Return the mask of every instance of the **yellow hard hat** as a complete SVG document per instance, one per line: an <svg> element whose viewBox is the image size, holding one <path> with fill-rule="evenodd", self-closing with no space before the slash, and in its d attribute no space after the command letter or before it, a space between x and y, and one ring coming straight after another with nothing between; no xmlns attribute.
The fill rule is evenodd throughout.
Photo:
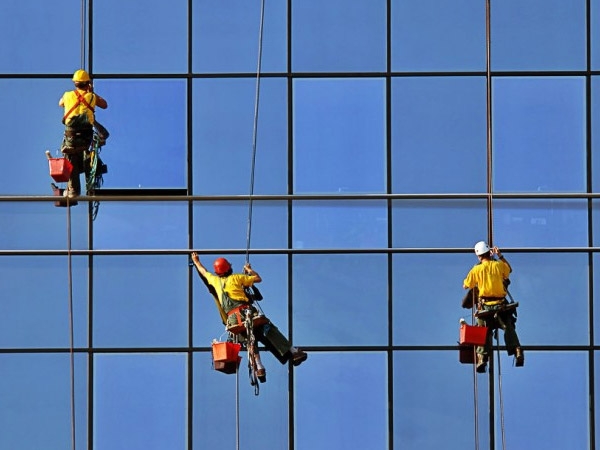
<svg viewBox="0 0 600 450"><path fill-rule="evenodd" d="M90 76L85 70L81 69L75 72L72 79L73 82L89 82L90 80Z"/></svg>

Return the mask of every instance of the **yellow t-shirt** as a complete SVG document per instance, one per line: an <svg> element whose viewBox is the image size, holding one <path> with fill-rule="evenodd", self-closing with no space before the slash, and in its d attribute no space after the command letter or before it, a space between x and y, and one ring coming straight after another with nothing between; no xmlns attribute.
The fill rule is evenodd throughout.
<svg viewBox="0 0 600 450"><path fill-rule="evenodd" d="M222 278L211 273L207 273L206 278L209 284L214 287L220 299L221 297L222 287L221 287L224 282L224 288L228 295L232 300L246 302L248 301L244 291L244 287L249 287L253 285L256 278L253 276L242 274L233 274L227 277Z"/></svg>
<svg viewBox="0 0 600 450"><path fill-rule="evenodd" d="M509 265L502 261L489 260L485 260L474 266L469 272L463 283L465 288L469 288L478 287L480 297L506 297L506 292L503 281L509 277L510 271Z"/></svg>
<svg viewBox="0 0 600 450"><path fill-rule="evenodd" d="M91 125L95 123L94 109L96 105L96 96L91 92L78 89L75 91L69 91L65 92L62 98L64 109L64 114L69 116L64 117L63 122L68 125L70 119L76 116L83 114L87 115L88 121ZM81 101L77 96L76 91L85 101ZM88 108L89 105L92 109ZM85 104L86 101L88 105Z"/></svg>

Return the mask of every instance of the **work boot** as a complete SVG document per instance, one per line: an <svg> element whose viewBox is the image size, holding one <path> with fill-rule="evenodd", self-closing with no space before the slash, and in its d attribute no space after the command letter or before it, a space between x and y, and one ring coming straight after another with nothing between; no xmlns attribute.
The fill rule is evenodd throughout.
<svg viewBox="0 0 600 450"><path fill-rule="evenodd" d="M307 353L303 351L298 349L295 353L292 354L292 362L294 366L298 366L308 358L308 357Z"/></svg>
<svg viewBox="0 0 600 450"><path fill-rule="evenodd" d="M524 353L520 346L515 349L515 365L516 367L520 367L524 366Z"/></svg>
<svg viewBox="0 0 600 450"><path fill-rule="evenodd" d="M476 369L477 373L484 373L486 372L487 362L487 356L482 354L477 354L477 364Z"/></svg>
<svg viewBox="0 0 600 450"><path fill-rule="evenodd" d="M266 369L262 368L261 369L257 369L256 374L258 379L260 383L265 383L266 381Z"/></svg>

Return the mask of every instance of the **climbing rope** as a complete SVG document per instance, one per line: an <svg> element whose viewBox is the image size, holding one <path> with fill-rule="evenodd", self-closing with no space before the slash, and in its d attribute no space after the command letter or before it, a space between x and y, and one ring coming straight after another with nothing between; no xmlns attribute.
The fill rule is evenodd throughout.
<svg viewBox="0 0 600 450"><path fill-rule="evenodd" d="M259 103L260 95L261 66L262 56L263 29L264 25L264 7L265 1L261 0L260 21L259 27L258 50L258 56L256 78L254 114L253 125L252 148L249 194L250 196L249 201L246 246L246 263L249 263L249 253L251 238L252 219L253 207L253 200L255 173L256 153L258 129Z"/></svg>
<svg viewBox="0 0 600 450"><path fill-rule="evenodd" d="M71 218L71 210L70 199L67 195L66 200L67 222L67 254L68 276L68 304L69 326L69 348L70 370L70 400L71 442L71 446L72 450L76 450L76 431L75 386L74 330L73 293L72 247ZM86 21L87 15L86 4L86 0L81 0L81 18L80 29L81 33L80 64L81 68L85 67L86 53L85 45L86 43Z"/></svg>
<svg viewBox="0 0 600 450"><path fill-rule="evenodd" d="M499 338L497 328L495 332L496 333L495 338L496 336L497 349L496 354L497 352L498 370L498 392L500 405L500 409L501 413L500 416L501 426L501 430L502 448L505 449L505 437L504 416L503 412L504 408L503 406L502 383L501 360Z"/></svg>
<svg viewBox="0 0 600 450"><path fill-rule="evenodd" d="M255 173L256 151L257 146L258 124L261 74L262 54L264 19L265 0L261 0L259 27L257 64L255 90L255 99L253 125L251 166L250 175L249 197L247 226L246 245L246 251L245 260L247 265L249 262L249 254L251 239L252 224L253 204L253 200ZM239 450L239 435L240 431L239 412L239 369L236 374L236 449Z"/></svg>
<svg viewBox="0 0 600 450"><path fill-rule="evenodd" d="M86 18L87 14L86 7L86 0L81 0L81 13L80 22L81 36L80 40L81 46L80 50L81 54L80 67L83 68L85 67L85 57L86 53L85 49L86 39Z"/></svg>
<svg viewBox="0 0 600 450"><path fill-rule="evenodd" d="M71 423L71 439L72 449L75 450L76 446L75 408L75 382L74 345L74 330L73 307L73 288L72 265L71 234L71 215L70 200L67 196L67 250L68 272L68 303L69 319L70 367L70 371Z"/></svg>
<svg viewBox="0 0 600 450"><path fill-rule="evenodd" d="M486 0L485 6L486 10L486 148L487 162L486 166L487 172L486 176L487 208L487 231L489 246L493 246L493 169L492 165L493 161L492 144L492 95L491 62L491 13L490 0ZM496 350L498 362L498 382L500 409L500 414L502 445L503 450L505 450L505 437L504 414L502 391L502 377L500 361L500 353L497 328L496 331L497 348ZM478 416L478 393L477 378L474 374L474 387L475 409L474 413L475 429L475 448L479 449ZM474 297L473 306L475 310L476 299Z"/></svg>

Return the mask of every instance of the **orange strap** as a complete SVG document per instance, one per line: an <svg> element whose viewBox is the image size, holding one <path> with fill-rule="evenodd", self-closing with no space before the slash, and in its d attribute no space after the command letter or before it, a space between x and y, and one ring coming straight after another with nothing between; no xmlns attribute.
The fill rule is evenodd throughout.
<svg viewBox="0 0 600 450"><path fill-rule="evenodd" d="M73 91L78 98L78 102L74 104L71 108L63 117L63 123L71 113L82 103L90 110L94 113L94 109L85 99L85 97L80 94L78 90ZM94 94L92 92L92 99Z"/></svg>

